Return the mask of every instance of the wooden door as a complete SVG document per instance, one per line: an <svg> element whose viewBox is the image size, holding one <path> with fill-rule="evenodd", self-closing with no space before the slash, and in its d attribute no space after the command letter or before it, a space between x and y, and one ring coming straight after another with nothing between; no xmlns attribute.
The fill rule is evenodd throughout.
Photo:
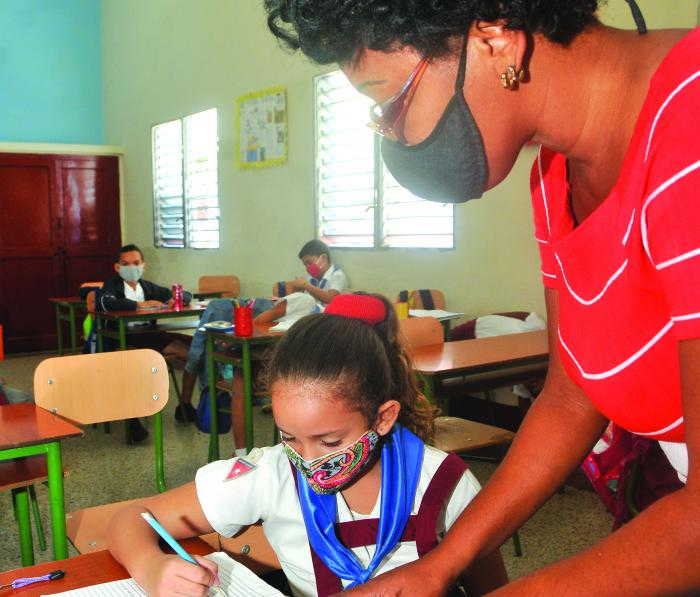
<svg viewBox="0 0 700 597"><path fill-rule="evenodd" d="M111 156L64 156L57 160L57 176L59 191L62 201L61 251L67 295L76 295L80 284L86 281L103 281L114 274L113 265L120 244L119 191L118 158Z"/></svg>
<svg viewBox="0 0 700 597"><path fill-rule="evenodd" d="M50 347L55 333L52 312L47 302L48 296L56 296L62 290L60 249L56 224L60 214L53 159L49 156L19 155L0 155L0 320L4 325L7 353Z"/></svg>
<svg viewBox="0 0 700 597"><path fill-rule="evenodd" d="M119 245L118 163L116 157L96 157L14 154L0 154L0 321L4 325L7 353L51 349L56 347L54 311L48 301L49 297L76 295L80 281L103 279L110 274L114 251Z"/></svg>

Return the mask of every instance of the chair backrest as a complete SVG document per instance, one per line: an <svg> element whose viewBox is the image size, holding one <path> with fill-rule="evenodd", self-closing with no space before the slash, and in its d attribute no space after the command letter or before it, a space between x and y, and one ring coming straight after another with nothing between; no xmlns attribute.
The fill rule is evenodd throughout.
<svg viewBox="0 0 700 597"><path fill-rule="evenodd" d="M207 275L199 277L198 288L200 292L221 292L223 298L234 298L238 296L240 292L240 281L238 277L234 275L222 275L220 276Z"/></svg>
<svg viewBox="0 0 700 597"><path fill-rule="evenodd" d="M35 401L38 406L81 424L86 424L150 416L162 410L167 403L169 395L168 371L163 356L153 350L143 349L93 354L65 356L46 359L39 364L34 375L34 389Z"/></svg>
<svg viewBox="0 0 700 597"><path fill-rule="evenodd" d="M399 326L401 343L408 349L414 349L419 347L444 343L444 334L442 326L436 318L430 317L417 317L399 320Z"/></svg>
<svg viewBox="0 0 700 597"><path fill-rule="evenodd" d="M293 281L285 281L277 282L272 285L272 296L274 297L281 298L288 295L293 293Z"/></svg>
<svg viewBox="0 0 700 597"><path fill-rule="evenodd" d="M410 309L445 309L445 298L442 291L435 289L421 289L419 290L413 290L408 293L408 303ZM398 300L400 300L400 294Z"/></svg>
<svg viewBox="0 0 700 597"><path fill-rule="evenodd" d="M220 550L228 553L236 560L240 562L258 574L269 572L281 568L278 558L264 534L261 524L257 523L249 526L233 537L229 538L221 537L220 542Z"/></svg>

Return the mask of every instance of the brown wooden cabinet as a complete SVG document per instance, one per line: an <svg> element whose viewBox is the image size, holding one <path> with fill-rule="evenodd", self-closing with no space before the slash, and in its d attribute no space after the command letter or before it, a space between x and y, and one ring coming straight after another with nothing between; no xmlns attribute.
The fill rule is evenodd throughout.
<svg viewBox="0 0 700 597"><path fill-rule="evenodd" d="M108 156L46 155L0 153L0 322L4 325L6 352L19 352L48 349L56 347L55 324L52 306L48 302L48 297L76 295L81 282L105 279L113 273L114 255L120 244L118 157Z"/></svg>

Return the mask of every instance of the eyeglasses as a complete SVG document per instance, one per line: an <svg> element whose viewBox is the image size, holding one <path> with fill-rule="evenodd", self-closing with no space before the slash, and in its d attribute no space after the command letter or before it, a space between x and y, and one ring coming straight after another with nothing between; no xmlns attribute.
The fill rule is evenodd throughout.
<svg viewBox="0 0 700 597"><path fill-rule="evenodd" d="M430 61L430 57L425 57L419 62L397 94L381 104L374 104L370 110L370 122L368 126L374 130L376 134L395 140L403 141L403 134L394 130L397 124L405 114L419 84Z"/></svg>

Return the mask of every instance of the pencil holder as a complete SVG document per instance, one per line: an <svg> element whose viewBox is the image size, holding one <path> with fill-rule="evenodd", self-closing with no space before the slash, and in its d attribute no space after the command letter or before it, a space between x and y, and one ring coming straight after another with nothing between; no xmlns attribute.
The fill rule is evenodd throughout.
<svg viewBox="0 0 700 597"><path fill-rule="evenodd" d="M235 308L234 313L234 332L237 337L250 337L253 333L253 311L252 306L240 306Z"/></svg>
<svg viewBox="0 0 700 597"><path fill-rule="evenodd" d="M409 315L409 307L407 302L399 302L394 304L395 309L397 317L399 320L403 319L407 319Z"/></svg>

